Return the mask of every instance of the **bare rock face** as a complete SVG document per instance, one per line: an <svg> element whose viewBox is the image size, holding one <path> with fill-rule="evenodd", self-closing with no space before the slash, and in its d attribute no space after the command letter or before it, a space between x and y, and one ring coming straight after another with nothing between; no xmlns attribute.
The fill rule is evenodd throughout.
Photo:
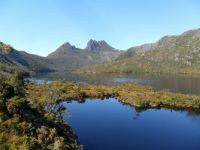
<svg viewBox="0 0 200 150"><path fill-rule="evenodd" d="M99 50L107 51L111 51L116 50L104 41L105 40L100 41L92 40L93 39L89 40L85 49L85 50L92 51L101 51Z"/></svg>

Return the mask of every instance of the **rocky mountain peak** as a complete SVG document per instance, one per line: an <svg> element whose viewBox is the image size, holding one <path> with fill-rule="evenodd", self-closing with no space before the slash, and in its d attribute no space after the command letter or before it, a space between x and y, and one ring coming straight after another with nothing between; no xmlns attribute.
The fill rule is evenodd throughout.
<svg viewBox="0 0 200 150"><path fill-rule="evenodd" d="M76 49L76 47L72 45L68 42L67 42L63 44L57 49L68 50L72 50Z"/></svg>
<svg viewBox="0 0 200 150"><path fill-rule="evenodd" d="M92 39L90 40L89 40L85 49L89 51L93 51L106 50L114 50L114 48L113 48L103 40L99 41L97 41Z"/></svg>
<svg viewBox="0 0 200 150"><path fill-rule="evenodd" d="M47 56L50 57L60 57L69 53L73 53L75 51L79 49L77 48L69 43L70 42L66 42L63 44L52 53Z"/></svg>

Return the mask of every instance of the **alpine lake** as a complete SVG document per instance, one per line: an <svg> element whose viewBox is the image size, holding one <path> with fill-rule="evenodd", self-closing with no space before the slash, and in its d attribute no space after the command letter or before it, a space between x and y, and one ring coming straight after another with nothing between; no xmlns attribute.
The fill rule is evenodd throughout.
<svg viewBox="0 0 200 150"><path fill-rule="evenodd" d="M166 108L141 110L122 103L115 98L109 98L107 99L86 99L80 102L74 100L61 102L61 104L69 111L63 112L62 116L65 122L69 123L75 133L78 137L78 141L82 145L84 150L162 150L168 150L172 149L177 150L200 150L200 114L196 112L192 112L183 110L175 110ZM85 75L77 75L65 72L60 74L52 73L43 75L42 73L32 79L39 83L46 82L57 79L63 79L83 84L93 83L94 84L120 84L130 82L134 82L152 86L154 89L159 90L165 89L173 92L196 95L200 95L200 76L176 75L141 74L119 74L93 75L89 76Z"/></svg>

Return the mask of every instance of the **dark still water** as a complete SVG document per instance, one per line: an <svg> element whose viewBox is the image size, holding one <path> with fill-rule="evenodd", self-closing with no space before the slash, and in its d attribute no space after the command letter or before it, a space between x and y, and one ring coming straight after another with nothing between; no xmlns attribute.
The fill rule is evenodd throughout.
<svg viewBox="0 0 200 150"><path fill-rule="evenodd" d="M171 91L176 92L190 94L200 95L200 76L179 75L175 75L153 74L142 73L138 74L109 74L93 75L87 76L89 75L80 75L74 74L67 72L57 72L53 73L45 74L40 74L35 77L41 79L45 81L59 79L63 79L76 82L83 83L107 84L117 84L131 82L139 83L149 85L155 88L156 89L167 89Z"/></svg>
<svg viewBox="0 0 200 150"><path fill-rule="evenodd" d="M196 114L186 113L188 112L175 111L167 109L161 109L159 110L151 109L141 112L137 112L134 108L129 106L123 105L113 98L106 100L88 100L84 103L79 103L73 100L71 103L63 102L63 105L71 112L64 113L63 116L65 121L69 123L72 127L74 131L78 136L79 142L84 146L84 150L200 150L200 116Z"/></svg>

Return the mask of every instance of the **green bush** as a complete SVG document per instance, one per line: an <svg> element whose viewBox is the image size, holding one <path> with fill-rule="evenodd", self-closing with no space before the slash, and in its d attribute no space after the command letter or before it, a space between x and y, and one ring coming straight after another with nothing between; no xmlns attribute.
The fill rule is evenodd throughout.
<svg viewBox="0 0 200 150"><path fill-rule="evenodd" d="M6 104L7 104L7 109L10 114L22 114L24 110L26 110L28 106L27 101L26 102L25 98L20 98L16 96L8 100Z"/></svg>
<svg viewBox="0 0 200 150"><path fill-rule="evenodd" d="M4 150L28 150L47 149L51 150L55 149L62 150L68 149L73 150L80 150L80 147L76 143L76 137L69 126L67 125L58 117L60 114L52 111L52 109L45 109L48 104L53 108L53 103L52 99L57 98L57 94L59 94L59 90L55 95L55 97L50 94L52 98L49 103L46 100L45 103L39 103L41 98L31 99L25 95L26 84L24 82L22 73L17 75L9 78L2 76L0 78L0 149ZM75 145L73 147L69 145Z"/></svg>

